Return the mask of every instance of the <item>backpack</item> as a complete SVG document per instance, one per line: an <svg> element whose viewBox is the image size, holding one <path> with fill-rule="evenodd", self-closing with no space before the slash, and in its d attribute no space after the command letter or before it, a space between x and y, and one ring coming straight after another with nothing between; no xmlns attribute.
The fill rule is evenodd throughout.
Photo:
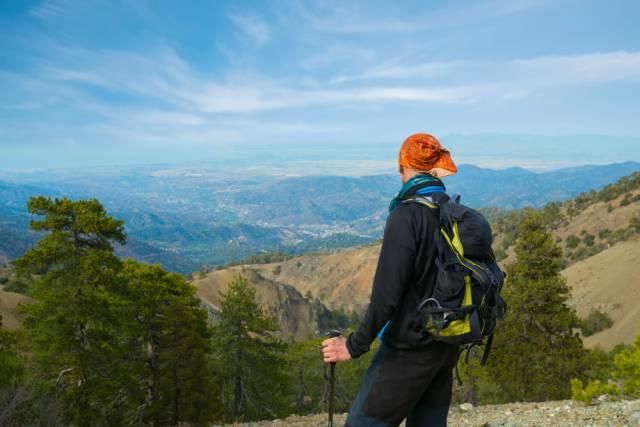
<svg viewBox="0 0 640 427"><path fill-rule="evenodd" d="M418 306L416 316L427 331L437 341L461 345L461 353L466 347L468 356L472 346L485 345L485 350L480 364L485 364L489 354L497 321L503 318L506 308L506 303L500 295L506 275L498 265L491 247L493 240L491 226L481 213L459 203L459 197L438 203L429 197L415 196L403 201L403 203L418 203L430 209L439 209L439 227L435 238L437 253L436 261L437 271L437 279L431 295L426 296Z"/></svg>

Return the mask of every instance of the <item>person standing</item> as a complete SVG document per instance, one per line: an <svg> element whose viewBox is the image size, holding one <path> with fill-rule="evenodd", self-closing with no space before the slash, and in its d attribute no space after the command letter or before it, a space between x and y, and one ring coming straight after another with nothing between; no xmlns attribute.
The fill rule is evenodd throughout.
<svg viewBox="0 0 640 427"><path fill-rule="evenodd" d="M408 427L446 426L452 391L453 371L458 358L459 346L435 341L415 314L421 301L432 293L437 277L435 235L440 231L437 210L427 209L417 203L401 203L406 199L417 196L430 197L437 203L447 202L448 198L442 178L457 173L457 168L449 153L433 135L418 133L408 137L401 146L398 158L398 169L403 186L390 204L381 250L373 282L370 302L365 315L357 330L347 337L337 337L325 340L322 344L323 359L325 363L345 362L359 357L369 351L371 343L378 337L381 344L368 369L362 385L350 410L346 426L351 427L397 426L406 418Z"/></svg>

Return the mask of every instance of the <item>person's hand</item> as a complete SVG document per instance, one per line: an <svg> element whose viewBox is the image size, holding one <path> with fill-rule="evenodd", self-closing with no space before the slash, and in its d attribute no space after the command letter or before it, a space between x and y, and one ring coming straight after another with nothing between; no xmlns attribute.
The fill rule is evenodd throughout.
<svg viewBox="0 0 640 427"><path fill-rule="evenodd" d="M345 362L351 360L351 356L347 348L346 341L345 337L340 336L340 337L331 338L326 340L322 342L322 346L323 360L325 363L340 362Z"/></svg>

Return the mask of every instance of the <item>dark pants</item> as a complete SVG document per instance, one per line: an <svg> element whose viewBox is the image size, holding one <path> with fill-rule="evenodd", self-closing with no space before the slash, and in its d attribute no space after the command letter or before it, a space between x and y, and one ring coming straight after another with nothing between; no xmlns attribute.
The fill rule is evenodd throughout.
<svg viewBox="0 0 640 427"><path fill-rule="evenodd" d="M386 427L397 426L406 418L408 427L446 426L452 390L453 370L457 361L459 346L440 343L434 343L422 349L408 351L395 349L383 343L374 358L366 374L364 381L352 406L346 423L346 427Z"/></svg>

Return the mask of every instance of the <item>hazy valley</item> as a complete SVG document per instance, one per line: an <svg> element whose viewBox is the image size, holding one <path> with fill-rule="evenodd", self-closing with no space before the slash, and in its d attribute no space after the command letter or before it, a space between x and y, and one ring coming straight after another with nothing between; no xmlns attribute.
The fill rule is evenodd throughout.
<svg viewBox="0 0 640 427"><path fill-rule="evenodd" d="M40 194L58 197L98 198L112 215L125 221L128 236L127 245L118 252L145 262L159 263L170 270L185 273L242 259L257 253L278 251L291 254L346 248L373 242L380 238L390 198L400 188L397 175L380 175L357 177L323 176L287 176L258 174L236 177L215 169L161 166L114 168L90 171L68 171L0 176L0 260L18 257L37 240L37 235L28 230L29 216L26 211L27 197ZM639 163L628 162L614 165L588 166L536 173L519 168L492 170L462 164L459 174L446 181L450 192L462 194L464 203L476 207L494 207L507 210L531 206L538 207L548 202L566 200L582 192L600 188L640 168Z"/></svg>

